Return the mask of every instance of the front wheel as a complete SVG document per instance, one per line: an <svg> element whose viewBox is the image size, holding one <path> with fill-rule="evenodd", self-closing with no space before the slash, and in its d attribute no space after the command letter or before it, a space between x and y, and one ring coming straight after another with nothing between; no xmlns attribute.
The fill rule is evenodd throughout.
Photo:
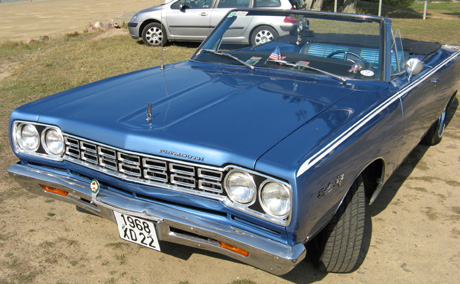
<svg viewBox="0 0 460 284"><path fill-rule="evenodd" d="M142 36L143 41L145 45L150 46L156 46L165 45L167 41L166 33L160 23L150 23L143 29Z"/></svg>
<svg viewBox="0 0 460 284"><path fill-rule="evenodd" d="M357 268L359 261L359 257L363 241L366 221L366 201L364 184L361 176L356 179L339 208L336 214L328 225L317 235L313 241L313 261L321 271L344 273L353 271Z"/></svg>
<svg viewBox="0 0 460 284"><path fill-rule="evenodd" d="M278 37L278 32L277 34L276 30L271 27L267 26L260 26L253 31L251 35L251 45L256 46L262 44L267 43L274 40Z"/></svg>

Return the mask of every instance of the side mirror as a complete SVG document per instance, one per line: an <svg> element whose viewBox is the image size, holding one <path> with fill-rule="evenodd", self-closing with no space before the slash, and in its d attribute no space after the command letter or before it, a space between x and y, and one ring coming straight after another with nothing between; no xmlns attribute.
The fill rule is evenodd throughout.
<svg viewBox="0 0 460 284"><path fill-rule="evenodd" d="M185 4L180 4L179 7L180 12L181 11L185 11L187 7Z"/></svg>
<svg viewBox="0 0 460 284"><path fill-rule="evenodd" d="M411 58L405 63L406 71L409 75L410 78L411 76L419 74L422 70L423 66L423 62L417 58Z"/></svg>

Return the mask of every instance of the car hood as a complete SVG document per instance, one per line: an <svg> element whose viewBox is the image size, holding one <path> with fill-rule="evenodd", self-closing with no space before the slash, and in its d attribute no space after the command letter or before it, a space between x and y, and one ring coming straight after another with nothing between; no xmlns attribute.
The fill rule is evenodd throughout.
<svg viewBox="0 0 460 284"><path fill-rule="evenodd" d="M167 5L174 1L175 0L166 0L164 4L162 4L150 7L142 10L136 13L136 15L137 15L154 11L158 11L159 10L164 9L163 5Z"/></svg>
<svg viewBox="0 0 460 284"><path fill-rule="evenodd" d="M350 93L353 88L332 78L317 79L294 74L277 73L261 70L253 71L239 67L212 66L190 62L186 62L169 66L163 71L158 68L148 69L127 74L86 85L31 103L18 109L13 117L33 117L40 122L59 126L63 132L127 150L168 157L199 161L214 165L222 165L232 163L251 168L261 156L294 131Z"/></svg>

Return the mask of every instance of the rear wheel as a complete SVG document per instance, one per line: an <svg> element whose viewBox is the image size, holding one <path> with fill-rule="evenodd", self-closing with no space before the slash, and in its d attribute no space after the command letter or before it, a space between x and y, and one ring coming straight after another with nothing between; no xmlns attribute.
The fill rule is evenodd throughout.
<svg viewBox="0 0 460 284"><path fill-rule="evenodd" d="M159 23L150 23L143 29L142 36L143 41L145 45L150 46L158 46L166 44L167 39L166 34L161 24Z"/></svg>
<svg viewBox="0 0 460 284"><path fill-rule="evenodd" d="M444 110L442 114L440 116L433 124L425 135L422 141L423 144L431 146L438 144L442 139L446 125L446 110Z"/></svg>
<svg viewBox="0 0 460 284"><path fill-rule="evenodd" d="M363 180L361 176L356 179L342 203L338 211L329 224L317 235L313 241L313 248L314 262L321 271L344 273L353 271L358 267L360 251L362 246L366 221L366 200Z"/></svg>

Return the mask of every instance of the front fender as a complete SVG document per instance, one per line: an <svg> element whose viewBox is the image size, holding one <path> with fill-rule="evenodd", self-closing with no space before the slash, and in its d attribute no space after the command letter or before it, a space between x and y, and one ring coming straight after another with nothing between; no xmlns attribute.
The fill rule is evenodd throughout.
<svg viewBox="0 0 460 284"><path fill-rule="evenodd" d="M364 111L359 105L366 95L370 101L372 94L353 93L354 104L350 100L346 100L347 107L338 105L321 114L285 139L260 159L256 165L256 169L263 172L271 172L276 167L291 183L293 190L293 216L291 224L287 230L296 241L307 241L327 224L334 215L355 179L374 161L378 159L384 161L385 172L384 179L388 178L400 162L400 143L403 133L403 114L400 100L396 99L387 104L383 108L379 107L391 96L388 88L376 96L383 98L380 103L373 104Z"/></svg>

